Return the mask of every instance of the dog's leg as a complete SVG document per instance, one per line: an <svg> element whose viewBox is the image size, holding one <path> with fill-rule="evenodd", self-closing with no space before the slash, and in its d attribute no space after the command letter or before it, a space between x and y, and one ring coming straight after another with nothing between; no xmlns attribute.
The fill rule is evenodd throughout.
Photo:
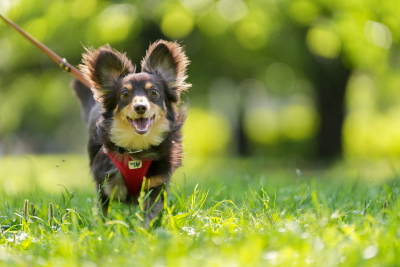
<svg viewBox="0 0 400 267"><path fill-rule="evenodd" d="M104 217L105 218L106 218L108 214L109 200L107 200L103 202L98 203L101 205L102 214Z"/></svg>
<svg viewBox="0 0 400 267"><path fill-rule="evenodd" d="M163 194L166 186L162 185L151 189L152 190L148 198L148 199L145 200L144 205L145 216L144 217L144 221L142 225L144 228L148 228L153 219L155 219L161 210L163 206L164 194Z"/></svg>
<svg viewBox="0 0 400 267"><path fill-rule="evenodd" d="M101 216L103 219L107 217L108 213L109 204L110 200L108 196L106 196L102 190L101 190L98 195L98 198L96 206L97 212L99 212Z"/></svg>

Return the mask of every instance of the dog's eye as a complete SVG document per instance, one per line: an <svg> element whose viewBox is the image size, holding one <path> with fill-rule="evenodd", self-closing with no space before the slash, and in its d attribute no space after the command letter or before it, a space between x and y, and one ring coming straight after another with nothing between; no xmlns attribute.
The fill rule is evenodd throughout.
<svg viewBox="0 0 400 267"><path fill-rule="evenodd" d="M122 91L120 97L121 95L121 99L126 100L129 96L129 92L127 90L123 90L125 91Z"/></svg>
<svg viewBox="0 0 400 267"><path fill-rule="evenodd" d="M153 97L158 97L159 93L156 89L151 89L150 92L150 96Z"/></svg>

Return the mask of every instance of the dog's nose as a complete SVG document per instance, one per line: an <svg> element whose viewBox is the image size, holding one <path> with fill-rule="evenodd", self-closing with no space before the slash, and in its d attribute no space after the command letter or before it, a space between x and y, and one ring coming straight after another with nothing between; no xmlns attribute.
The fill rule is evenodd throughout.
<svg viewBox="0 0 400 267"><path fill-rule="evenodd" d="M135 104L134 107L134 111L135 109L136 113L141 114L143 114L147 111L147 107L145 105L141 104Z"/></svg>

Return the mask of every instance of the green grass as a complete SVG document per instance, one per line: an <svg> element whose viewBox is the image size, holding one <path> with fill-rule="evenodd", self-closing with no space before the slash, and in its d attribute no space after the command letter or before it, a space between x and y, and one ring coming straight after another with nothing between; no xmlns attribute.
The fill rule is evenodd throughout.
<svg viewBox="0 0 400 267"><path fill-rule="evenodd" d="M110 217L104 223L94 210L95 194L85 156L26 156L0 158L0 266L191 266L400 266L400 209L397 163L389 160L376 162L363 161L338 164L326 170L301 167L294 161L280 161L268 159L214 159L204 160L188 159L184 167L177 171L162 214L149 230L141 229L137 223L141 215L140 209L113 203Z"/></svg>

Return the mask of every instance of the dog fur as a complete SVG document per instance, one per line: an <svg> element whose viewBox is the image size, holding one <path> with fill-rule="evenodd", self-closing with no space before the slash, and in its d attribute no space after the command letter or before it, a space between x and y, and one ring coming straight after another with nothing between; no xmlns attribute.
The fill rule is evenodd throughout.
<svg viewBox="0 0 400 267"><path fill-rule="evenodd" d="M153 159L152 163L147 172L145 190L151 192L145 204L145 227L156 217L162 207L162 198L160 194L165 186L169 184L171 176L177 167L181 165L182 152L181 139L181 128L186 117L185 108L180 105L180 99L181 93L187 91L191 85L186 83L186 69L189 62L181 46L175 42L159 40L151 45L141 63L141 73L136 73L133 65L126 55L114 50L108 45L95 49L86 49L80 69L92 86L91 90L75 79L73 87L80 101L82 108L82 117L88 123L89 135L88 149L91 169L99 196L99 201L103 214L107 215L108 207L111 196L127 204L138 204L138 196L128 195L123 177L102 148L103 146L112 153L116 153L123 160L128 161L133 154L135 159Z"/></svg>

